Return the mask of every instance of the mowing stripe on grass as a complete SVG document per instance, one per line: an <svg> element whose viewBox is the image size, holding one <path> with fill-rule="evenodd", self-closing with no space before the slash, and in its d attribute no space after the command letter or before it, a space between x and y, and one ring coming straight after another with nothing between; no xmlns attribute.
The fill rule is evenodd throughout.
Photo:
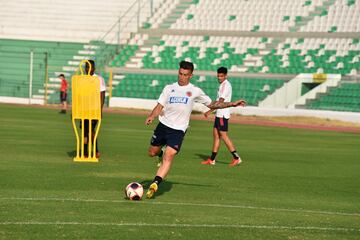
<svg viewBox="0 0 360 240"><path fill-rule="evenodd" d="M307 230L330 231L358 232L360 232L360 229L352 228L339 228L327 227L305 226L289 226L267 225L233 225L211 224L162 224L140 223L113 223L109 222L109 223L103 222L105 223L97 222L44 222L29 221L25 222L0 222L0 225L18 225L22 226L27 225L71 225L94 226L117 226L122 227L120 226L141 227L163 227L186 228L236 228L259 229L268 229L275 230L273 229L286 230Z"/></svg>
<svg viewBox="0 0 360 240"><path fill-rule="evenodd" d="M59 201L63 202L67 201L76 202L96 202L119 203L137 203L142 204L165 205L170 205L193 206L205 207L228 208L233 208L250 209L270 211L281 212L279 211L292 212L304 213L319 214L332 215L351 216L355 216L360 217L360 213L352 213L340 212L326 211L314 210L298 209L278 208L260 207L254 206L238 205L216 204L189 203L173 202L166 202L144 201L140 201L118 200L92 199L88 199L58 198L13 198L0 198L1 202L2 200L33 201Z"/></svg>

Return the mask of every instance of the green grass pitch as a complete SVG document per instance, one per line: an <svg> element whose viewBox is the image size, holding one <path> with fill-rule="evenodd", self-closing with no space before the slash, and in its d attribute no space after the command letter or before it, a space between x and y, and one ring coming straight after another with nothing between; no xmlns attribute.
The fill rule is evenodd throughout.
<svg viewBox="0 0 360 240"><path fill-rule="evenodd" d="M69 114L60 116L55 109L33 108L0 104L0 239L240 239L360 239L360 134L331 132L231 124L230 135L243 159L241 166L233 168L228 167L231 157L223 144L218 155L217 166L203 166L199 162L210 153L212 142L212 122L192 121L180 153L175 159L171 172L154 199L146 199L136 202L124 199L124 188L129 182L136 181L148 184L156 172L156 161L146 155L149 141L156 123L149 126L144 126L145 116L133 116L105 113L98 143L102 154L100 163L74 163L71 158L76 145Z"/></svg>

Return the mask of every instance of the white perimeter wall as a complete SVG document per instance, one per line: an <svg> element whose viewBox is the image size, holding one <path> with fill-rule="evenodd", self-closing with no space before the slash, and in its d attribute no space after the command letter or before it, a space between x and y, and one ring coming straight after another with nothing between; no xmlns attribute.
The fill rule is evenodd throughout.
<svg viewBox="0 0 360 240"><path fill-rule="evenodd" d="M44 104L44 100L38 99L21 98L15 97L6 97L0 96L0 103L4 103L21 104L37 104L42 105Z"/></svg>
<svg viewBox="0 0 360 240"><path fill-rule="evenodd" d="M232 108L232 113L241 115L250 116L285 116L294 117L298 116L307 117L313 117L345 121L347 122L360 123L360 113L352 112L323 111L316 110L296 109L265 108L254 107L239 107L235 108ZM110 107L130 108L137 109L152 110L156 106L157 102L156 100L152 100L131 98L123 98L113 97L110 101ZM37 104L44 105L43 100L35 99L31 99L31 101L27 98L4 97L0 97L0 102L3 103L26 104ZM205 112L208 108L200 104L195 104L194 109L196 111Z"/></svg>

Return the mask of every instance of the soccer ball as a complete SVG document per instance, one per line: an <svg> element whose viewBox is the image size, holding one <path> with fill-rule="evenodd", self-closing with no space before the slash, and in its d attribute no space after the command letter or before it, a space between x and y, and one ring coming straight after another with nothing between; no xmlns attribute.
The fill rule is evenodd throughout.
<svg viewBox="0 0 360 240"><path fill-rule="evenodd" d="M125 194L128 199L133 200L141 200L141 199L143 195L143 189L142 185L136 182L131 182L133 183L128 184L125 189Z"/></svg>

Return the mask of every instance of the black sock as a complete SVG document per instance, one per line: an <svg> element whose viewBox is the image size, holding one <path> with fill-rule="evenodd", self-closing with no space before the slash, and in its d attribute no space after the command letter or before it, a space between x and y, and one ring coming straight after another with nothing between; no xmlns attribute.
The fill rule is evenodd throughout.
<svg viewBox="0 0 360 240"><path fill-rule="evenodd" d="M218 152L212 152L210 159L214 161L216 157L217 153Z"/></svg>
<svg viewBox="0 0 360 240"><path fill-rule="evenodd" d="M164 152L162 151L164 150L160 150L159 154L158 155L159 158L162 158Z"/></svg>
<svg viewBox="0 0 360 240"><path fill-rule="evenodd" d="M154 182L158 185L162 182L163 178L159 176L155 176L154 181L153 179L153 184Z"/></svg>
<svg viewBox="0 0 360 240"><path fill-rule="evenodd" d="M236 150L230 153L232 154L234 159L239 159L240 157L236 151Z"/></svg>

